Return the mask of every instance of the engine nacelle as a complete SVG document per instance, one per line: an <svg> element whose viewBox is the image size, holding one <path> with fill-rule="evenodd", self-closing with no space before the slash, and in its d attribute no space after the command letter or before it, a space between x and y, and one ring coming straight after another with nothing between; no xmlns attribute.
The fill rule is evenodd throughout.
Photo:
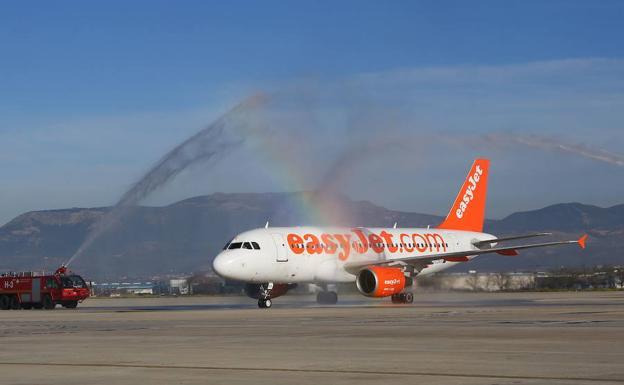
<svg viewBox="0 0 624 385"><path fill-rule="evenodd" d="M356 283L358 289L363 295L371 297L386 297L401 292L404 288L406 284L406 278L402 270L398 268L372 266L363 269L357 274Z"/></svg>
<svg viewBox="0 0 624 385"><path fill-rule="evenodd" d="M286 294L288 290L296 288L298 284L274 284L270 292L270 298L275 298ZM246 284L244 289L246 295L252 298L257 299L262 298L260 284ZM267 284L263 284L264 287L267 287Z"/></svg>

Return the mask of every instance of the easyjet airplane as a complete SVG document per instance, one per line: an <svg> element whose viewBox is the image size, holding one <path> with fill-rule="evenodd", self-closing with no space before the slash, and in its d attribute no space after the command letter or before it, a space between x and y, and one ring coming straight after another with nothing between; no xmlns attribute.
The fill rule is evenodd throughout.
<svg viewBox="0 0 624 385"><path fill-rule="evenodd" d="M355 282L360 294L371 297L391 297L393 303L412 303L413 294L404 290L412 286L414 276L431 274L470 260L481 254L494 253L507 256L518 255L518 250L568 244L576 244L585 249L586 235L577 240L529 244L517 246L499 246L503 242L547 235L550 233L539 233L501 238L482 232L485 212L489 161L485 159L476 159L446 219L436 228L371 228L267 227L244 232L231 240L213 261L214 272L227 279L246 282L246 293L251 297L257 299L259 308L269 308L272 304L271 299L284 294L298 283L317 283L326 289L316 296L319 303L332 304L337 302L337 293L327 290L327 284L343 282Z"/></svg>

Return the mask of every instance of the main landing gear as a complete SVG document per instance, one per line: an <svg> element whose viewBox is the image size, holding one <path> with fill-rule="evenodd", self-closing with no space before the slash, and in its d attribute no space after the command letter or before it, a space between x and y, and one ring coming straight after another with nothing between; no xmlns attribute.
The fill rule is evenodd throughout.
<svg viewBox="0 0 624 385"><path fill-rule="evenodd" d="M330 304L332 305L337 303L338 297L336 292L332 291L319 291L317 295L317 303L320 304Z"/></svg>
<svg viewBox="0 0 624 385"><path fill-rule="evenodd" d="M391 297L392 303L397 304L404 304L413 303L413 294L410 292L403 292L401 293L393 294Z"/></svg>

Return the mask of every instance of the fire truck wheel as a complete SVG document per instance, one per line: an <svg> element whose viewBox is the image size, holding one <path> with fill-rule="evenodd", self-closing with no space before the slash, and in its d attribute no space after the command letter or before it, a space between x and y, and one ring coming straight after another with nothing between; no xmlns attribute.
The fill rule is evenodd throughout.
<svg viewBox="0 0 624 385"><path fill-rule="evenodd" d="M56 306L55 305L50 295L45 295L43 298L42 302L44 310L45 309L52 309Z"/></svg>
<svg viewBox="0 0 624 385"><path fill-rule="evenodd" d="M9 308L10 302L9 297L5 295L1 295L0 298L0 309L4 310L8 310Z"/></svg>
<svg viewBox="0 0 624 385"><path fill-rule="evenodd" d="M68 301L63 303L63 307L71 309L73 309L77 307L78 303L77 301Z"/></svg>
<svg viewBox="0 0 624 385"><path fill-rule="evenodd" d="M14 310L19 310L21 306L19 300L17 296L11 296L10 301L10 308Z"/></svg>
<svg viewBox="0 0 624 385"><path fill-rule="evenodd" d="M34 309L42 309L43 307L44 306L40 303L35 303L32 305Z"/></svg>
<svg viewBox="0 0 624 385"><path fill-rule="evenodd" d="M23 303L22 306L22 308L28 310L32 308L32 304L28 303L29 304Z"/></svg>

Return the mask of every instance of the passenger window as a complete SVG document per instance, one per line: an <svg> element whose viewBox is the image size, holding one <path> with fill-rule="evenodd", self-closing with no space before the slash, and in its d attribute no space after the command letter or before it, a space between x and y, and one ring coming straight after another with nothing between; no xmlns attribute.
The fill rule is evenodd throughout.
<svg viewBox="0 0 624 385"><path fill-rule="evenodd" d="M256 242L251 242L252 245L254 249L259 250L260 248L259 244Z"/></svg>
<svg viewBox="0 0 624 385"><path fill-rule="evenodd" d="M245 249L252 249L252 247L250 243L248 242L244 242L243 247Z"/></svg>
<svg viewBox="0 0 624 385"><path fill-rule="evenodd" d="M242 242L234 242L230 244L228 248L229 250L236 249L240 249L242 246Z"/></svg>

